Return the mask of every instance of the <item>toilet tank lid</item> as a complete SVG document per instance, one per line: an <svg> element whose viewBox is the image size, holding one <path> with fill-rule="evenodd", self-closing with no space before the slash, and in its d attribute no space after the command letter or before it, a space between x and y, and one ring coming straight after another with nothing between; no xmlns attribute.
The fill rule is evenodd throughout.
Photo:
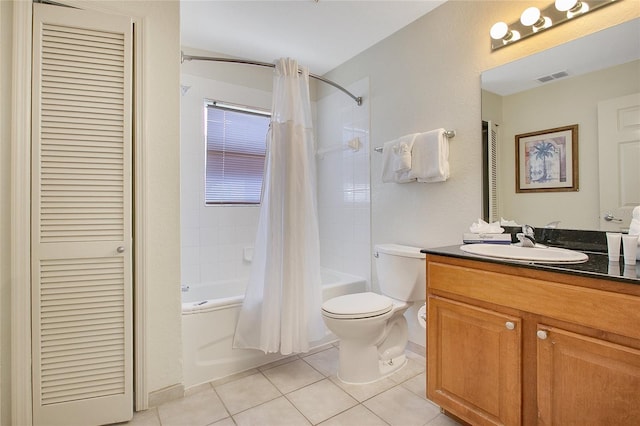
<svg viewBox="0 0 640 426"><path fill-rule="evenodd" d="M374 250L376 252L399 256L417 258L423 259L427 256L425 254L420 252L421 248L409 246L387 243L389 244L379 244L375 245Z"/></svg>

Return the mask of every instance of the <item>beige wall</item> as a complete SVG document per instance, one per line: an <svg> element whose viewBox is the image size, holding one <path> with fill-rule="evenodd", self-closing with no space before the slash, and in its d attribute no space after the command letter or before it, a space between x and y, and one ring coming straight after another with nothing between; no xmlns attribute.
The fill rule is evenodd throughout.
<svg viewBox="0 0 640 426"><path fill-rule="evenodd" d="M450 0L433 11L329 73L328 77L344 85L366 76L370 77L371 95L371 147L381 146L385 141L412 132L425 131L440 127L457 130L457 135L450 143L451 178L448 182L436 184L381 184L381 155L371 152L372 194L372 243L393 242L429 247L461 243L461 235L481 214L481 128L480 73L485 70L601 29L629 20L640 15L639 0L630 0L612 4L594 13L491 53L488 31L498 20L515 21L526 5L547 6L551 1L460 1Z"/></svg>
<svg viewBox="0 0 640 426"><path fill-rule="evenodd" d="M136 266L143 268L147 281L147 326L146 330L147 354L148 391L152 392L182 383L181 350L180 281L179 158L179 82L180 64L179 1L95 1L69 0L73 5L128 15L138 18L142 24L143 114L141 125L146 135L143 145L144 155L142 159L144 179L148 184L142 196L147 207L145 249L146 264ZM1 100L0 191L1 290L0 297L0 358L1 424L10 424L10 371L9 277L11 258L8 250L10 203L10 137L9 132L11 101L10 91L11 53L11 2L2 0L1 18L2 44L0 62L2 96Z"/></svg>
<svg viewBox="0 0 640 426"><path fill-rule="evenodd" d="M119 2L122 10L144 19L143 53L144 57L144 116L142 122L146 136L144 147L143 171L147 185L143 196L147 205L145 250L146 302L146 324L148 392L153 392L182 382L180 275L180 62L180 20L179 1L155 1Z"/></svg>

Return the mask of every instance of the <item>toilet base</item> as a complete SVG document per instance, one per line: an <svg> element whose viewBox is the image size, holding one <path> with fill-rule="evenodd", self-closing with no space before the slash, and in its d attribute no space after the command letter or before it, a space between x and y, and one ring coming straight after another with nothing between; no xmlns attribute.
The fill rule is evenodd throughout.
<svg viewBox="0 0 640 426"><path fill-rule="evenodd" d="M369 384L385 378L393 374L403 368L408 362L406 355L403 353L394 358L387 360L380 360L376 355L376 360L377 368L362 369L364 364L360 363L360 368L354 369L349 367L340 360L337 374L337 378L342 382L346 384L361 385Z"/></svg>
<svg viewBox="0 0 640 426"><path fill-rule="evenodd" d="M408 361L405 353L398 356L387 361L379 361L380 365L381 377L382 378L386 377L396 372L402 368L406 365Z"/></svg>
<svg viewBox="0 0 640 426"><path fill-rule="evenodd" d="M323 318L329 329L333 331L340 339L339 354L338 377L342 382L350 384L365 384L374 382L388 376L403 367L406 363L405 351L408 340L407 322L404 313L409 305L405 303L394 302L394 309L387 313L376 317L350 320L337 319L325 316Z"/></svg>

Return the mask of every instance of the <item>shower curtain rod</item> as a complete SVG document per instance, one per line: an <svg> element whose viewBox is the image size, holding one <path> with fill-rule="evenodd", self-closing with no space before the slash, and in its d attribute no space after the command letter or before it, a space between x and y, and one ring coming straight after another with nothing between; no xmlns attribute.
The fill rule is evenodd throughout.
<svg viewBox="0 0 640 426"><path fill-rule="evenodd" d="M195 56L184 54L181 50L181 64L185 61L198 60L219 62L236 63L275 68L274 64L270 63L255 61L218 57ZM343 87L332 81L320 76L310 73L310 77L311 77L328 84L340 90L352 98L356 102L358 106L362 105L362 97L357 97Z"/></svg>

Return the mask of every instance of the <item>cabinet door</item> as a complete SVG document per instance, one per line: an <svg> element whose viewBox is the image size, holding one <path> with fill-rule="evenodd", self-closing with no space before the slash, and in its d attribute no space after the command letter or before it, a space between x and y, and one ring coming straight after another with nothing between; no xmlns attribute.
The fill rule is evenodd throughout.
<svg viewBox="0 0 640 426"><path fill-rule="evenodd" d="M521 322L519 318L436 297L429 297L428 302L428 365L427 392L429 398L446 410L475 425L519 425L521 420Z"/></svg>
<svg viewBox="0 0 640 426"><path fill-rule="evenodd" d="M537 383L538 423L542 425L637 425L640 418L640 351L638 350L555 328L539 325L537 351L538 356Z"/></svg>

